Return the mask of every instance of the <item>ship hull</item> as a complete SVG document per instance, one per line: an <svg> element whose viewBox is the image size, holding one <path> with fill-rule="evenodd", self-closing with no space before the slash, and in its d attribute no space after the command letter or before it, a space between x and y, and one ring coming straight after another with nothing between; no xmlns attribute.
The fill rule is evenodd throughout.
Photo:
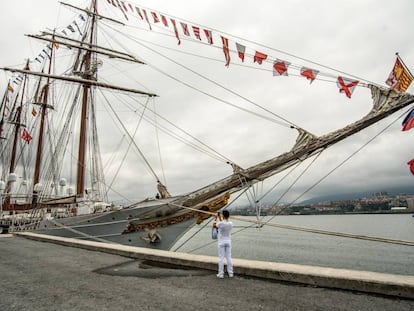
<svg viewBox="0 0 414 311"><path fill-rule="evenodd" d="M155 224L166 217L153 217L155 211L165 211L171 208L165 203L161 203L154 200L133 208L87 215L83 215L58 219L45 219L40 222L36 230L31 230L37 233L79 239L122 244L126 245L164 250L169 250L189 228L195 224L195 218L186 219L167 226L154 226L150 227L146 226L141 230L128 230L131 223L140 224ZM186 212L181 210L169 215L167 219L173 218Z"/></svg>

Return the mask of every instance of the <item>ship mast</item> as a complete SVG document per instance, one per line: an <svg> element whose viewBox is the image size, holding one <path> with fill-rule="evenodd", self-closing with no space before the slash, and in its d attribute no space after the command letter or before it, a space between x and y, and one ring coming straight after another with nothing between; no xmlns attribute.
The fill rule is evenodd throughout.
<svg viewBox="0 0 414 311"><path fill-rule="evenodd" d="M78 144L76 170L76 196L80 199L85 197L86 172L91 171L91 184L99 186L103 179L99 174L102 170L102 165L99 156L99 148L96 134L95 116L94 93L96 88L110 89L153 97L158 95L137 89L120 86L98 81L97 76L97 55L103 55L107 57L120 59L140 64L145 64L131 54L96 45L97 20L103 19L118 23L120 23L116 21L98 14L97 1L92 0L89 11L63 3L62 4L84 12L90 17L88 26L81 40L76 40L53 33L43 32L41 36L35 35L27 35L36 39L51 42L51 52L48 72L31 71L27 64L24 69L4 68L0 69L21 74L26 84L26 76L35 76L46 79L46 84L43 88L40 95L36 97L41 110L35 168L33 179L33 192L32 205L39 201L34 186L40 182L43 158L47 109L53 108L48 104L51 81L64 81L80 85L80 92L81 96ZM55 44L78 49L78 54L73 67L72 75L52 75L52 64ZM17 146L20 123L20 113L21 108L17 107L14 121L15 127L15 141L13 154L9 171L13 173L17 156ZM90 169L87 163L87 154L89 140L93 154L91 158L92 163ZM5 187L4 193L9 193L11 189L11 183ZM100 200L107 191L100 189ZM23 87L23 94L26 88Z"/></svg>
<svg viewBox="0 0 414 311"><path fill-rule="evenodd" d="M83 84L82 88L83 88L82 104L81 113L80 127L79 144L78 156L77 169L77 183L76 192L77 196L81 198L84 196L85 188L85 160L86 148L87 132L86 134L87 126L87 122L88 110L90 107L89 103L90 97L89 95L91 88L90 84ZM96 75L95 71L91 70L92 52L89 50L87 50L84 59L84 73L83 78L89 80L96 80ZM97 5L96 0L92 0L92 9L94 14L92 14L92 20L90 28L89 45L91 46L94 44L96 28L96 23Z"/></svg>
<svg viewBox="0 0 414 311"><path fill-rule="evenodd" d="M3 132L4 121L6 108L7 99L7 95L9 91L10 80L8 83L8 87L7 87L5 92L3 96L2 102L0 108L0 140L5 139L7 139L6 138L2 136Z"/></svg>
<svg viewBox="0 0 414 311"><path fill-rule="evenodd" d="M17 148L18 141L21 124L21 116L24 99L24 95L26 87L27 80L27 76L25 74L23 82L23 88L22 88L20 104L16 111L16 117L14 122L15 126L13 144L10 163L9 172L9 178L4 192L6 195L10 193L11 189L11 185L14 180L10 180L10 177L15 171L16 162ZM29 60L27 60L24 70L29 71ZM10 198L8 195L5 199L5 203L10 203Z"/></svg>
<svg viewBox="0 0 414 311"><path fill-rule="evenodd" d="M50 83L50 77L47 77L46 84L41 94L39 103L34 103L40 105L41 115L40 125L38 139L35 167L34 177L33 184L33 195L32 202L33 204L37 202L37 189L34 187L40 182L40 177L41 165L43 149L44 127L46 113L48 106L48 99ZM48 74L50 75L51 73L52 62L53 58L54 46L55 45L51 44L51 52L49 62Z"/></svg>

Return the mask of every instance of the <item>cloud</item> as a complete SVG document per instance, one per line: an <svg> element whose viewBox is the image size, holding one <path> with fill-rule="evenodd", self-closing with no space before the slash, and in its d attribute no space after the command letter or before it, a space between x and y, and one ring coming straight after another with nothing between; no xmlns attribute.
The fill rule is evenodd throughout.
<svg viewBox="0 0 414 311"><path fill-rule="evenodd" d="M287 151L293 146L297 133L282 124L288 120L316 135L323 135L357 120L371 110L371 95L367 88L358 87L350 100L340 93L335 83L318 80L311 84L304 78L291 74L287 77L272 77L271 62L261 65L253 64L252 57L248 55L244 64L254 68L242 67L234 52L229 68L224 67L224 58L217 35L221 33L229 37L232 44L242 42L253 52L257 50L268 54L270 59L279 58L287 60L296 66L313 66L325 73L347 75L384 85L398 51L411 69L414 65L414 47L408 43L414 33L411 15L414 5L410 0L393 3L386 1L293 1L278 3L270 0L258 1L224 1L212 0L207 2L174 1L168 2L141 1L138 5L146 6L180 20L189 20L214 30L216 47L184 40L184 35L180 47L171 31L164 35L159 34L160 30L148 31L148 26L137 19L120 28L127 36L111 31L118 26L110 24L98 32L104 40L102 45L109 45L109 39L115 39L114 47L122 47L139 58L148 61L148 65L132 67L121 61L112 66L103 56L102 74L110 82L148 90L159 95L148 107L144 114L166 127L166 132L155 130L143 121L136 136L136 145L149 156L149 160L159 178L166 181L172 194L185 193L229 175L232 171L224 159L218 160L182 144L168 134L178 130L163 121L162 116L210 146L221 155L246 168ZM414 156L414 150L410 147L413 133L400 131L400 118L393 126L307 193L305 198L333 193L386 189L392 185L409 185L412 181L406 162ZM2 13L1 59L4 66L23 64L26 57L34 58L42 44L22 37L23 33L34 33L57 24L64 26L71 22L76 12L58 6L57 1L47 0L38 6L27 0L20 2L19 8L12 2L4 2ZM282 200L288 202L310 187L397 117L399 113L327 150ZM155 179L144 166L135 149L131 147L114 186L116 191L137 199L155 195ZM108 118L98 125L103 139L101 144L104 160L111 159L114 151L118 153L108 170L108 183L116 173L124 153L120 150L114 150L122 136L108 126L114 123ZM108 97L132 134L141 116L145 100L133 100L117 95ZM99 1L100 14L117 18L124 18L103 1ZM292 177L270 195L272 200L287 189L296 180ZM264 189L270 189L283 174L279 174L265 183ZM265 115L279 121L272 123L253 114ZM74 5L85 7L85 1L73 1ZM101 101L99 111L107 110L105 101ZM4 88L9 77L5 75L0 82ZM190 71L173 62L184 64ZM123 147L129 142L124 137ZM160 115L155 118L153 110ZM209 79L198 76L198 72ZM265 112L259 105L272 113Z"/></svg>

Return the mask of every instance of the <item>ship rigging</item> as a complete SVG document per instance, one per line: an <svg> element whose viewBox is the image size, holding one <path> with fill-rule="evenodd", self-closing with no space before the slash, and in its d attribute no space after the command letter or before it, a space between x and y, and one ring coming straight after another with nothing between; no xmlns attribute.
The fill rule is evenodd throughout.
<svg viewBox="0 0 414 311"><path fill-rule="evenodd" d="M263 45L250 54L246 51L253 42L213 30L177 18L128 3L122 5L112 1L93 1L87 10L64 4L76 13L75 18L68 26L28 37L46 45L35 61L29 62L22 68L2 67L4 71L12 73L10 82L3 99L1 111L2 193L2 210L11 214L24 210L27 214L16 226L16 230L35 230L42 233L100 240L165 249L169 249L186 230L195 223L200 224L217 211L227 206L231 196L250 189L251 200L260 215L261 198L254 187L275 175L316 158L327 149L413 103L414 98L411 94L395 91L341 72L335 74L326 72L331 68L309 61L307 67L297 65L270 54L281 51L268 48L265 55ZM299 78L310 81L338 82L339 94L350 99L357 87L369 92L373 102L367 113L342 127L317 135L315 131L290 120L266 105L258 103L190 67L160 52L167 45L153 44L118 28L134 29L115 18L102 16L98 6L109 12L117 12L129 23L133 15L139 22L148 24L152 36L162 34L182 45L186 42L202 44L223 54L222 67L240 66L236 70L256 68L262 78L262 72L270 73L277 79L287 76L289 70L297 70ZM256 121L247 127L265 128L261 123L270 123L272 131L268 137L275 141L283 136L292 140L292 144L280 143L277 152L267 147L265 156L258 154L254 161L245 161L234 152L224 156L225 143L215 143L213 147L167 119L163 114L169 112L175 117L189 115L186 109L175 110L167 106L157 106L158 92L136 87L138 80L119 79L123 84L113 83L103 75L113 69L112 76L130 71L138 66L142 80L154 78L147 71L152 70L163 75L158 84L162 86L166 80L173 80L180 89L190 88L188 97L179 94L178 99L184 102L197 94L218 103L224 112L231 110L229 119L224 119L220 113L209 114L208 108L200 106L191 118L217 134L217 140L229 142L234 131L243 131L244 127L231 126L221 133L216 119L229 124L232 117L253 116ZM181 170L182 162L188 162L193 174L181 182L188 187L178 195L179 187L166 182L165 166L167 153L174 156L168 163L172 167L171 176ZM130 192L142 200L131 198L122 207L109 202L109 196L117 196L120 188L133 188ZM217 161L221 166L217 175L201 179L198 167L200 157L209 157L204 173ZM118 180L132 175L150 185L153 195L145 197L138 193L144 189ZM98 36L101 32L106 39L111 38L122 50L98 43ZM143 167L129 166L122 170L134 152ZM159 65L167 63L178 65L177 74L162 69ZM145 56L138 55L125 45L126 40L140 48ZM150 142L157 147L150 160L146 154ZM173 140L162 153L161 141L167 138ZM153 53L159 61L149 62L145 60L147 53ZM243 60L248 57L252 58L254 65L246 65ZM103 120L98 120L98 112L107 112ZM186 148L178 148L176 142L186 142ZM237 49L232 51L228 45L233 40ZM209 88L198 86L201 81L208 82ZM106 151L105 166L102 157L102 145ZM247 152L255 147L249 146L237 150ZM247 143L254 142L255 137L251 132ZM191 73L191 80L179 78ZM201 152L184 155L188 150ZM169 48L170 52L177 53L177 48ZM168 89L169 94L174 96L174 89ZM108 130L109 125L115 125L115 130ZM103 171L111 171L110 178ZM63 62L63 56L68 57L68 62ZM158 168L154 168L157 156ZM189 30L194 30L192 39ZM115 131L120 133L115 140ZM197 59L206 57L195 55ZM143 177L146 170L149 176Z"/></svg>

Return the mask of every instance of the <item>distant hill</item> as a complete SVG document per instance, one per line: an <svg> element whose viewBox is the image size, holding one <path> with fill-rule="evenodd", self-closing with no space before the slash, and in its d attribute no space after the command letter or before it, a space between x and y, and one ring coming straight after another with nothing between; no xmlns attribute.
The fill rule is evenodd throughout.
<svg viewBox="0 0 414 311"><path fill-rule="evenodd" d="M391 187L387 189L380 189L371 191L367 191L358 193L336 194L329 195L325 196L316 197L300 202L300 204L313 204L324 201L335 201L348 200L357 199L365 197L372 197L374 193L379 192L386 192L390 195L405 194L409 194L414 195L414 187L410 187L396 187L395 188Z"/></svg>

